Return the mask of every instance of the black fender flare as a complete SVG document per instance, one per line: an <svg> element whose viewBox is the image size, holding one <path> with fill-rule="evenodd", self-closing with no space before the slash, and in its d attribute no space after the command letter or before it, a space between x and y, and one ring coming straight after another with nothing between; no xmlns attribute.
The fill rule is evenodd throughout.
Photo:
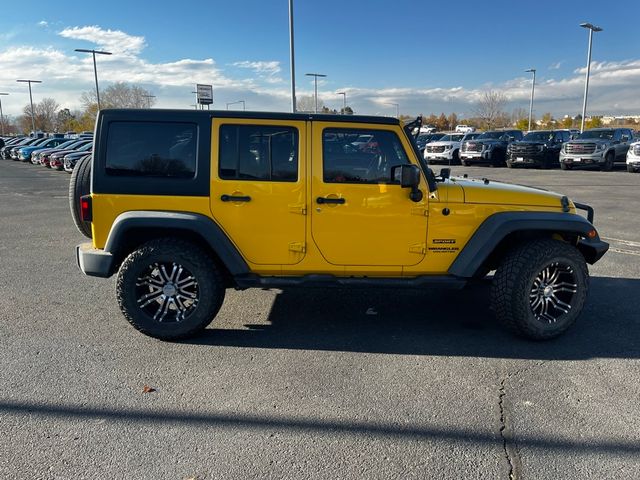
<svg viewBox="0 0 640 480"><path fill-rule="evenodd" d="M608 244L600 240L598 235L593 226L588 220L578 214L558 212L534 212L523 211L519 212L502 212L491 215L480 225L466 244L450 267L448 273L459 277L470 278L477 272L494 250L507 235L520 231L565 232L577 234L581 239L577 246L589 263L595 263L608 250Z"/></svg>
<svg viewBox="0 0 640 480"><path fill-rule="evenodd" d="M116 255L120 246L129 231L133 229L166 229L169 237L172 230L181 230L197 234L205 241L225 266L232 276L248 274L250 269L244 259L226 234L211 218L201 214L182 212L158 211L131 211L120 214L114 221L105 245L104 251Z"/></svg>

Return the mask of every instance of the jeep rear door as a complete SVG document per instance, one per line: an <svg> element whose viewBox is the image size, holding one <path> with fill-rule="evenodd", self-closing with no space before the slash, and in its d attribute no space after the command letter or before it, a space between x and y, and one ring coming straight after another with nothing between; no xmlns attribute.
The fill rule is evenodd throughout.
<svg viewBox="0 0 640 480"><path fill-rule="evenodd" d="M412 202L409 197L409 190L401 188L399 183L391 180L392 168L400 164L413 163L409 142L398 125L345 124L315 121L312 125L312 170L311 193L312 237L325 260L334 265L373 266L398 266L398 274L406 266L415 265L424 258L427 229L427 188L423 181L420 187L425 197L419 202ZM366 135L372 137L364 144L358 140Z"/></svg>
<svg viewBox="0 0 640 480"><path fill-rule="evenodd" d="M213 119L212 130L211 209L214 218L238 249L245 259L254 264L271 265L295 264L301 261L305 256L306 132L306 125L304 121L246 119Z"/></svg>

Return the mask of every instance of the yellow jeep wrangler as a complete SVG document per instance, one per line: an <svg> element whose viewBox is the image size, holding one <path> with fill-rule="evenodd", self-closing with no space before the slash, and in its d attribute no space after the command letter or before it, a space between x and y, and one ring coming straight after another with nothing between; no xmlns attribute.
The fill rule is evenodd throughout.
<svg viewBox="0 0 640 480"><path fill-rule="evenodd" d="M203 330L214 318L222 305L226 288L317 287L381 287L429 289L438 286L460 287L493 271L490 301L498 319L513 332L532 339L549 339L566 330L580 314L588 292L588 263L597 262L608 249L592 225L594 210L553 192L481 179L451 178L446 168L437 177L424 162L411 133L419 131L419 121L404 125L394 118L358 116L250 112L246 111L102 110L97 119L92 159L77 165L70 183L70 205L77 227L93 241L77 247L77 264L86 275L108 277L117 273L117 300L126 319L142 333L162 339L182 338ZM576 208L586 210L588 219L576 213Z"/></svg>

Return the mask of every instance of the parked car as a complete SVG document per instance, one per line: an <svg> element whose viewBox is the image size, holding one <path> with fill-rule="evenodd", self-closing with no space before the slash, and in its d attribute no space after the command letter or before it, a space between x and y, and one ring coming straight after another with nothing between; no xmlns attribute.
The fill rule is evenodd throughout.
<svg viewBox="0 0 640 480"><path fill-rule="evenodd" d="M63 170L64 166L63 160L65 156L72 153L76 153L81 152L85 153L89 152L94 142L85 140L81 144L71 148L54 152L49 155L48 167L57 170Z"/></svg>
<svg viewBox="0 0 640 480"><path fill-rule="evenodd" d="M55 151L61 150L71 146L72 145L79 142L78 139L67 139L62 143L55 147L43 149L33 153L31 157L31 162L36 165L42 163L42 157L47 154L49 154Z"/></svg>
<svg viewBox="0 0 640 480"><path fill-rule="evenodd" d="M16 141L11 143L0 149L0 155L2 155L2 158L6 160L11 160L11 152L13 148L25 146L30 144L34 142L39 140L31 137L22 137Z"/></svg>
<svg viewBox="0 0 640 480"><path fill-rule="evenodd" d="M570 130L548 130L532 131L526 134L522 140L513 142L508 146L506 163L509 168L517 166L525 166L546 168L550 168L559 166L559 157L561 148L563 143L569 141L571 136Z"/></svg>
<svg viewBox="0 0 640 480"><path fill-rule="evenodd" d="M71 173L75 167L76 163L85 157L91 156L92 148L87 149L89 150L79 151L75 153L70 153L64 156L63 161L63 168L67 173Z"/></svg>
<svg viewBox="0 0 640 480"><path fill-rule="evenodd" d="M421 153L424 153L425 146L429 143L435 141L439 140L445 133L421 133L416 137L416 142Z"/></svg>
<svg viewBox="0 0 640 480"><path fill-rule="evenodd" d="M52 138L48 138L44 141L40 142L36 145L27 146L23 147L18 150L18 160L25 162L31 161L31 158L34 153L48 148L53 148L67 141L66 139L59 137L54 137Z"/></svg>
<svg viewBox="0 0 640 480"><path fill-rule="evenodd" d="M576 322L589 294L588 264L596 263L609 249L593 225L593 208L570 200L567 196L539 189L460 177L452 181L445 170L438 176L425 166L410 135L418 120L405 126L397 118L293 113L134 109L101 109L96 122L96 161L78 163L70 179L69 194L71 217L81 233L92 240L76 247L75 260L84 274L100 277L116 276L115 293L124 318L143 334L170 341L200 333L216 318L227 289L309 287L410 288L461 287L494 271L489 298L497 319L508 328L529 339L543 340L558 336ZM372 135L378 148L370 154L344 148L360 134ZM457 301L474 301L462 289ZM395 308L407 309L400 300Z"/></svg>
<svg viewBox="0 0 640 480"><path fill-rule="evenodd" d="M505 164L507 147L512 141L522 140L524 134L519 130L497 130L484 132L474 139L463 142L460 148L460 157L462 165L468 166L474 163L486 163L495 166L501 166Z"/></svg>
<svg viewBox="0 0 640 480"><path fill-rule="evenodd" d="M616 162L626 162L626 158L629 147L633 140L633 135L631 129L621 128L597 128L584 131L578 138L563 144L560 155L560 165L563 170L580 167L589 168L598 168L604 171L612 170Z"/></svg>
<svg viewBox="0 0 640 480"><path fill-rule="evenodd" d="M459 164L459 152L460 146L465 134L461 133L444 134L440 139L431 142L426 145L424 153L424 158L430 164L442 163L449 164Z"/></svg>
<svg viewBox="0 0 640 480"><path fill-rule="evenodd" d="M37 146L43 143L48 139L40 137L38 138L33 138L28 142L24 144L20 144L11 148L9 155L11 159L15 161L19 161L19 152L23 147L30 146Z"/></svg>
<svg viewBox="0 0 640 480"><path fill-rule="evenodd" d="M474 127L463 124L462 124L455 126L455 131L459 133L470 133L475 132L476 128Z"/></svg>
<svg viewBox="0 0 640 480"><path fill-rule="evenodd" d="M84 139L86 140L77 140L66 148L53 150L48 153L45 153L41 158L41 164L46 167L51 167L50 163L53 155L56 155L56 163L60 162L58 167L62 168L62 158L67 154L76 152L80 148L92 144L92 140Z"/></svg>
<svg viewBox="0 0 640 480"><path fill-rule="evenodd" d="M13 138L5 138L4 143L4 144L0 149L0 158L5 158L4 153L8 148L16 145L20 142L24 141L25 137L15 137Z"/></svg>
<svg viewBox="0 0 640 480"><path fill-rule="evenodd" d="M631 144L629 149L627 153L626 160L627 168L628 172L636 172L640 171L640 141Z"/></svg>

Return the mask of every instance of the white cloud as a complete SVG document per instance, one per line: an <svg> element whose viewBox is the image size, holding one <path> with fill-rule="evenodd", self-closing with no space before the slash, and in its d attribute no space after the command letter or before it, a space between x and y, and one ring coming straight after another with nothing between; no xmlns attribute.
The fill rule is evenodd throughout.
<svg viewBox="0 0 640 480"><path fill-rule="evenodd" d="M282 65L277 61L241 60L228 64L226 69L220 68L214 58L181 58L157 63L144 59L145 38L95 26L77 26L62 29L58 35L68 39L88 41L115 54L97 57L99 82L102 88L113 82L124 81L140 84L157 96L157 107L186 108L193 103L192 91L195 83L214 84L214 107L224 106L224 102L246 100L247 109L285 111L290 109L290 92L281 77ZM403 87L401 78L395 87L379 89L368 88L364 85L346 85L326 84L319 78L319 95L327 106L339 109L342 105L342 98L335 91L347 92L347 102L357 113L372 114L378 112L394 114L386 103L400 103L400 113L409 114L451 112L470 116L475 104L487 89L501 90L509 100L507 108L528 107L532 78L525 74L499 83L463 87L459 85L415 88ZM54 47L12 46L0 51L0 86L12 95L2 99L5 113L17 115L28 101L28 91L24 85L15 83L16 78L30 78L44 81L33 87L34 101L53 96L64 108L80 108L80 94L94 88L92 57L73 53L74 44L63 51ZM637 94L637 86L640 82L640 59L623 61L592 63L588 112L595 114L611 114L640 113L640 98ZM542 75L537 79L534 110L537 117L548 111L557 116L577 113L581 110L584 85L584 68L578 68L564 78L546 78ZM297 96L313 95L313 80L298 76Z"/></svg>
<svg viewBox="0 0 640 480"><path fill-rule="evenodd" d="M46 27L48 26L48 22L44 20L40 20L42 21L38 22L38 25L42 27Z"/></svg>
<svg viewBox="0 0 640 480"><path fill-rule="evenodd" d="M551 64L548 68L550 70L556 70L560 69L560 68L564 62L565 61L559 61Z"/></svg>
<svg viewBox="0 0 640 480"><path fill-rule="evenodd" d="M118 30L103 29L98 26L84 26L82 27L74 27L66 28L59 33L60 36L67 38L88 41L97 45L102 49L107 50L115 54L128 55L136 55L140 53L145 46L145 39L141 36L133 36Z"/></svg>

